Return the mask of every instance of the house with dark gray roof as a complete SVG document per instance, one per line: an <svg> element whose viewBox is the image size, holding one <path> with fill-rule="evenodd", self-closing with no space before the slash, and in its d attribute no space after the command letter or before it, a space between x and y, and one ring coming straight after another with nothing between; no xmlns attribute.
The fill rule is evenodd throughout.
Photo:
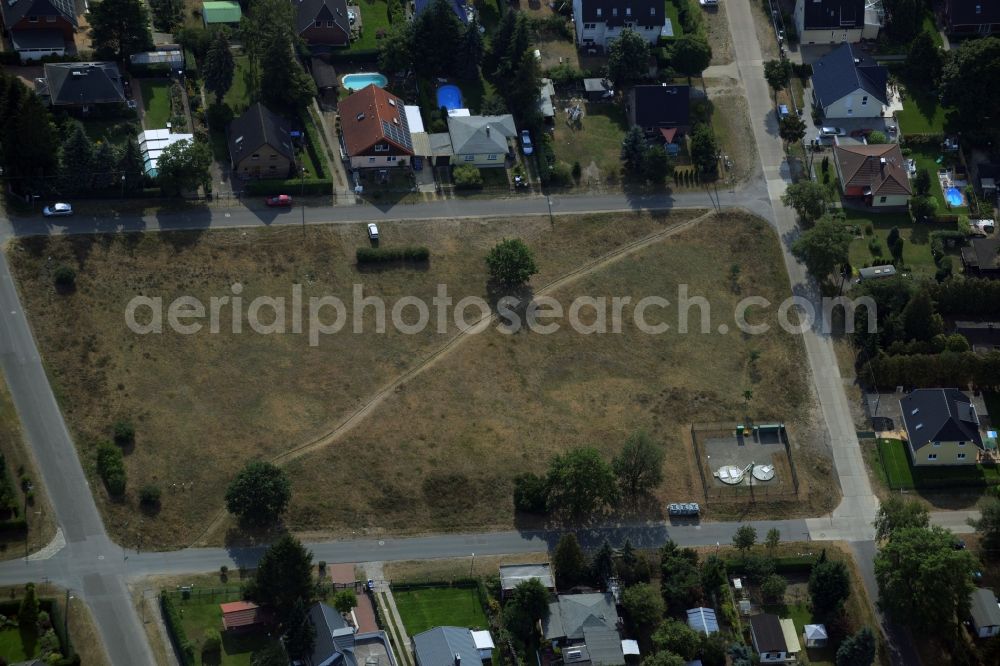
<svg viewBox="0 0 1000 666"><path fill-rule="evenodd" d="M688 133L690 129L690 85L636 85L628 91L626 110L630 126L638 126L649 136L659 135L669 143L673 142L675 138ZM672 130L672 132L663 132L663 130Z"/></svg>
<svg viewBox="0 0 1000 666"><path fill-rule="evenodd" d="M508 141L516 136L517 132L513 117L509 114L498 116L448 116L448 128L454 156L452 163L456 165L467 164L482 168L503 167L509 150Z"/></svg>
<svg viewBox="0 0 1000 666"><path fill-rule="evenodd" d="M448 626L443 626L430 629L412 637L413 652L418 666L480 666L483 660L474 638L473 631L467 628Z"/></svg>
<svg viewBox="0 0 1000 666"><path fill-rule="evenodd" d="M826 119L851 118L873 118L882 116L888 103L887 81L889 72L865 54L846 42L813 64L813 97Z"/></svg>
<svg viewBox="0 0 1000 666"><path fill-rule="evenodd" d="M396 666L393 653L387 636L383 631L357 633L355 628L346 622L338 611L324 603L317 603L309 609L308 618L316 631L315 647L305 661L307 666Z"/></svg>
<svg viewBox="0 0 1000 666"><path fill-rule="evenodd" d="M117 65L112 62L72 62L70 63L48 63L44 65L44 77L35 80L36 92L49 106L80 111L86 114L93 105L125 104L126 100L121 74Z"/></svg>
<svg viewBox="0 0 1000 666"><path fill-rule="evenodd" d="M233 172L242 179L255 179L260 178L283 179L288 177L295 162L295 151L293 146L288 122L258 102L252 105L240 116L231 122L228 131L228 142Z"/></svg>
<svg viewBox="0 0 1000 666"><path fill-rule="evenodd" d="M74 0L1 0L0 5L4 26L10 37L12 45L24 60L34 60L49 55L65 55L67 44L72 45L78 26L78 22Z"/></svg>
<svg viewBox="0 0 1000 666"><path fill-rule="evenodd" d="M945 11L946 27L948 34L958 36L1000 34L1000 4L994 0L947 0L945 4Z"/></svg>
<svg viewBox="0 0 1000 666"><path fill-rule="evenodd" d="M869 0L796 0L793 15L793 20L801 44L837 44L845 42L856 43L864 39L876 39L883 23L884 13Z"/></svg>
<svg viewBox="0 0 1000 666"><path fill-rule="evenodd" d="M975 406L970 398L957 389L915 389L899 401L913 466L938 465L976 465L983 446L979 417Z"/></svg>
<svg viewBox="0 0 1000 666"><path fill-rule="evenodd" d="M345 46L349 44L351 31L346 0L294 0L295 10L295 26L297 34L311 46Z"/></svg>
<svg viewBox="0 0 1000 666"><path fill-rule="evenodd" d="M653 46L657 43L665 22L665 4L656 0L573 0L573 13L578 47L585 51L592 50L596 52L604 51L611 42L619 37L624 29L631 28Z"/></svg>
<svg viewBox="0 0 1000 666"><path fill-rule="evenodd" d="M961 252L963 267L967 275L988 278L1000 278L1000 238L995 236L986 238L974 238L970 240L968 245L962 248Z"/></svg>
<svg viewBox="0 0 1000 666"><path fill-rule="evenodd" d="M550 603L548 616L543 622L543 633L545 638L552 641L561 648L566 662L612 666L621 666L625 660L619 627L620 623L613 595L609 593L589 593L583 594L560 595L557 601Z"/></svg>
<svg viewBox="0 0 1000 666"><path fill-rule="evenodd" d="M764 613L750 617L750 622L752 641L755 649L758 653L762 664L769 663L784 663L792 659L788 646L784 637L780 621L777 615Z"/></svg>
<svg viewBox="0 0 1000 666"><path fill-rule="evenodd" d="M976 636L980 638L988 638L993 636L1000 635L1000 605L993 590L986 588L977 588L970 597L970 617L972 621L972 626Z"/></svg>

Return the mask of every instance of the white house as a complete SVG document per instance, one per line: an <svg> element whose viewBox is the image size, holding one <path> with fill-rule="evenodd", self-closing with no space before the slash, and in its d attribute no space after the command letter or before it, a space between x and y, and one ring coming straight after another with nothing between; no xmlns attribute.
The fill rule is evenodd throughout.
<svg viewBox="0 0 1000 666"><path fill-rule="evenodd" d="M970 614L975 635L980 638L987 638L1000 634L1000 606L992 589L984 588L977 588L972 594L970 600Z"/></svg>
<svg viewBox="0 0 1000 666"><path fill-rule="evenodd" d="M856 43L864 39L873 39L877 37L883 21L883 13L880 0L796 0L793 18L800 44L835 44L843 42Z"/></svg>
<svg viewBox="0 0 1000 666"><path fill-rule="evenodd" d="M626 27L630 27L641 35L649 44L656 44L658 40L665 22L665 9L663 1L651 0L573 0L573 12L578 46L582 49L593 49L603 51L611 41L617 38Z"/></svg>
<svg viewBox="0 0 1000 666"><path fill-rule="evenodd" d="M813 97L826 119L849 118L873 118L883 116L888 105L887 81L889 72L869 57L853 49L851 44L845 43L813 64Z"/></svg>

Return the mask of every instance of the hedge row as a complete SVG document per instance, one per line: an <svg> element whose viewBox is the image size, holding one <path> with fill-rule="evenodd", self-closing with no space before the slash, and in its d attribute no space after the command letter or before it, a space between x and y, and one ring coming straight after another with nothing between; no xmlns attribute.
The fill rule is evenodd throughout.
<svg viewBox="0 0 1000 666"><path fill-rule="evenodd" d="M940 354L921 354L888 356L883 354L872 360L872 367L878 386L938 387L945 386L966 386L973 384L981 388L990 388L1000 385L1000 352L981 354L970 352L959 353L946 351Z"/></svg>
<svg viewBox="0 0 1000 666"><path fill-rule="evenodd" d="M188 638L182 624L180 612L172 598L163 591L160 596L161 608L166 626L175 648L175 651L182 666L193 666L195 662L195 646Z"/></svg>
<svg viewBox="0 0 1000 666"><path fill-rule="evenodd" d="M279 179L265 179L246 182L245 193L252 195L294 194L315 195L332 195L332 181L328 178L322 179L289 179L285 180Z"/></svg>
<svg viewBox="0 0 1000 666"><path fill-rule="evenodd" d="M121 449L109 443L104 443L98 446L97 457L97 470L111 495L118 496L124 494L126 485L126 474L123 456Z"/></svg>
<svg viewBox="0 0 1000 666"><path fill-rule="evenodd" d="M27 521L23 518L14 518L0 522L0 533L22 533L28 530L28 526Z"/></svg>
<svg viewBox="0 0 1000 666"><path fill-rule="evenodd" d="M775 573L782 573L786 574L799 573L809 573L812 569L817 559L816 555L802 555L800 556L786 556L773 558ZM727 571L733 572L737 572L741 571L744 561L742 557L738 556L730 556L723 559Z"/></svg>
<svg viewBox="0 0 1000 666"><path fill-rule="evenodd" d="M358 264L370 264L403 261L429 261L429 248L421 246L410 246L395 248L357 248L356 259Z"/></svg>
<svg viewBox="0 0 1000 666"><path fill-rule="evenodd" d="M931 294L939 313L945 316L990 319L1000 317L1000 281L975 278L954 278L941 283L930 283Z"/></svg>
<svg viewBox="0 0 1000 666"><path fill-rule="evenodd" d="M327 177L325 171L328 167L326 161L326 154L320 139L318 135L318 131L310 110L305 110L300 115L300 121L303 125L307 140L306 149L319 172L313 175L315 179L323 179Z"/></svg>

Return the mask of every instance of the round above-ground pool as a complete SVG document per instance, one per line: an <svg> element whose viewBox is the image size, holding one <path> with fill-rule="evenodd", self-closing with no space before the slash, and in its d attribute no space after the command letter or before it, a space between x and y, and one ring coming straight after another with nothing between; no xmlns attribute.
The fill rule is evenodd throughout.
<svg viewBox="0 0 1000 666"><path fill-rule="evenodd" d="M384 88L388 82L387 78L381 73L371 72L364 72L345 75L342 80L344 88L353 91L360 90L372 84L380 88Z"/></svg>
<svg viewBox="0 0 1000 666"><path fill-rule="evenodd" d="M462 98L460 89L456 86L451 84L446 84L437 88L437 96L438 108L443 107L449 110L453 110L462 108Z"/></svg>
<svg viewBox="0 0 1000 666"><path fill-rule="evenodd" d="M960 189L956 187L948 187L944 193L948 204L953 207L960 207L964 205L964 198Z"/></svg>

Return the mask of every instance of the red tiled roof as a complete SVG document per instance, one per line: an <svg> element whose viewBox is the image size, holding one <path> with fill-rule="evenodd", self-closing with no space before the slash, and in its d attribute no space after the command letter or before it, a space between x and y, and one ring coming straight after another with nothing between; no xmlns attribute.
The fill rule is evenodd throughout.
<svg viewBox="0 0 1000 666"><path fill-rule="evenodd" d="M259 623L263 621L263 614L258 606L252 602L242 601L219 604L223 615L223 625L225 630L242 627L251 626Z"/></svg>
<svg viewBox="0 0 1000 666"><path fill-rule="evenodd" d="M873 196L899 195L910 195L912 192L903 162L903 157L898 144L836 146L834 152L844 180L842 184L844 188L870 187Z"/></svg>
<svg viewBox="0 0 1000 666"><path fill-rule="evenodd" d="M397 153L413 155L412 145L406 120L403 100L372 84L351 95L339 103L338 108L341 121L341 129L348 154L352 156L364 154L378 143L385 142L394 147ZM390 135L398 128L399 132L405 134L405 140L398 140Z"/></svg>

